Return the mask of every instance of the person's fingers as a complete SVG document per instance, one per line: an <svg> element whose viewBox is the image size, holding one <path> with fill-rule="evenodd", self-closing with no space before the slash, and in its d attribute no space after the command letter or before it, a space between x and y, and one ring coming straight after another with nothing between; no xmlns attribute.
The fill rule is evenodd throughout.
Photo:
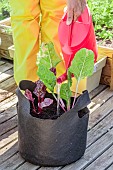
<svg viewBox="0 0 113 170"><path fill-rule="evenodd" d="M72 9L68 9L67 15L67 19L66 24L69 25L72 23L73 19L73 10Z"/></svg>
<svg viewBox="0 0 113 170"><path fill-rule="evenodd" d="M81 6L81 1L79 1L77 5L77 6L74 7L74 21L78 20L77 19L81 14L82 7Z"/></svg>
<svg viewBox="0 0 113 170"><path fill-rule="evenodd" d="M82 0L84 1L81 1L82 12L83 12L85 7L86 7L86 0Z"/></svg>
<svg viewBox="0 0 113 170"><path fill-rule="evenodd" d="M76 21L77 19L82 13L83 12L86 5L86 0L67 0L67 19L66 24L69 25L71 24L73 20Z"/></svg>

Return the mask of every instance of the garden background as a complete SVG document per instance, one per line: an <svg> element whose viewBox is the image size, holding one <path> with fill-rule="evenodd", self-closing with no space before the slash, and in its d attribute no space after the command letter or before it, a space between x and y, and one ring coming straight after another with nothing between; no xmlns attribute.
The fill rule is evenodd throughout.
<svg viewBox="0 0 113 170"><path fill-rule="evenodd" d="M88 4L90 8L92 15L94 25L97 41L99 45L105 45L103 46L113 47L113 0L88 0ZM0 0L0 20L1 20L10 16L10 6L8 0Z"/></svg>

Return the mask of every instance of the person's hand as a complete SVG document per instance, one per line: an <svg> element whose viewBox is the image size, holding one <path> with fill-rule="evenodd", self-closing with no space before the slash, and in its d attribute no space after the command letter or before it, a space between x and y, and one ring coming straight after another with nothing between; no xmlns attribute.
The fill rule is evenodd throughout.
<svg viewBox="0 0 113 170"><path fill-rule="evenodd" d="M86 0L67 0L67 23L66 21L67 25L70 25L74 19L75 22L79 16L80 16L84 9L86 5Z"/></svg>

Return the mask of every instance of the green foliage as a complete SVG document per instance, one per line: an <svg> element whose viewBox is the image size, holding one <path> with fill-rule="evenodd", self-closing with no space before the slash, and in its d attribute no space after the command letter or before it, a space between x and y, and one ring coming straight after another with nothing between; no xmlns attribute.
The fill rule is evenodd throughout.
<svg viewBox="0 0 113 170"><path fill-rule="evenodd" d="M60 92L60 97L66 101L67 105L68 105L70 98L72 95L70 88L68 83L65 83L61 85Z"/></svg>
<svg viewBox="0 0 113 170"><path fill-rule="evenodd" d="M50 71L50 68L55 67L56 67L56 66L60 61L60 60L56 54L56 52L55 52L53 43L49 42L51 43L43 44L41 45L40 48L38 55L37 61L38 69L37 73L40 78L41 81L45 84L48 89L52 92L54 91L54 88L56 84L56 77L53 72Z"/></svg>
<svg viewBox="0 0 113 170"><path fill-rule="evenodd" d="M38 69L37 74L46 87L50 90L57 101L57 102L65 111L64 107L64 103L63 106L59 98L63 99L66 101L67 106L67 110L71 109L70 108L70 99L72 95L71 91L72 81L72 74L74 74L74 75L77 80L76 91L76 93L77 95L78 85L81 79L83 79L88 76L92 75L94 68L94 53L90 50L83 48L77 52L73 60L72 61L71 65L67 71L67 82L61 84L60 90L58 88L58 91L60 91L60 98L58 93L58 99L56 99L56 97L54 94L54 90L57 82L56 73L51 71L51 68L55 68L55 66L59 63L59 59L56 58L58 58L57 55L55 55L54 45L51 43L49 43L45 45L47 46L41 45L40 50L38 56L38 63L37 61ZM74 102L75 104L75 100L76 96L75 94Z"/></svg>
<svg viewBox="0 0 113 170"><path fill-rule="evenodd" d="M40 78L40 79L51 92L55 91L54 90L54 88L56 84L56 77L53 72L51 72L48 68L44 67L41 63L38 68L38 69L37 73Z"/></svg>
<svg viewBox="0 0 113 170"><path fill-rule="evenodd" d="M72 79L71 74L68 70L67 75L67 83L62 84L60 90L60 97L65 100L66 100L67 106L68 109L70 106L70 99L72 95L72 93L70 89L72 85Z"/></svg>
<svg viewBox="0 0 113 170"><path fill-rule="evenodd" d="M105 39L103 40L107 39L112 40L113 38L113 0L88 0L88 4L91 11L94 24L96 34L98 39Z"/></svg>
<svg viewBox="0 0 113 170"><path fill-rule="evenodd" d="M69 69L70 72L73 73L77 80L77 81L83 79L88 76L92 75L94 68L94 53L90 50L88 50L84 48L80 50L76 53L76 54L73 60L72 59L72 63Z"/></svg>
<svg viewBox="0 0 113 170"><path fill-rule="evenodd" d="M55 67L56 67L57 64L61 61L57 54L56 54L53 43L50 42L46 44L42 43L42 46L41 44L40 49L38 55L37 62L37 66L40 62L41 65L41 63L45 65L46 67L50 69L50 68Z"/></svg>
<svg viewBox="0 0 113 170"><path fill-rule="evenodd" d="M1 20L6 18L10 16L10 13L11 9L9 4L9 0L0 0L0 10L1 14L0 17Z"/></svg>
<svg viewBox="0 0 113 170"><path fill-rule="evenodd" d="M11 36L12 32L12 28L4 28L5 33L10 34Z"/></svg>

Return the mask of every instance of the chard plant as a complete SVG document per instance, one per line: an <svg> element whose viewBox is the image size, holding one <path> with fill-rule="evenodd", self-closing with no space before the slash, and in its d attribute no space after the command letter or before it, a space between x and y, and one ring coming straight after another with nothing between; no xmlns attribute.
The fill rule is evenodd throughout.
<svg viewBox="0 0 113 170"><path fill-rule="evenodd" d="M40 47L40 48L37 59L37 64L38 68L37 73L39 79L36 83L35 82L36 86L33 92L38 99L37 108L39 109L36 109L34 103L34 99L31 93L30 93L28 89L25 94L26 94L27 98L31 101L33 108L34 113L38 113L38 114L42 112L44 107L49 107L53 102L53 100L49 98L45 98L46 91L50 92L53 96L57 102L57 115L59 114L58 111L59 105L63 110L65 113L67 109L68 110L69 110L74 107L78 91L78 87L81 79L83 79L88 76L92 75L94 68L94 53L90 50L83 48L77 52L74 58L71 63L71 66L68 68L67 73L67 81L60 84L58 83L56 73L56 67L59 62L61 62L55 51L53 43L49 42L51 43L43 44ZM77 81L75 89L75 96L73 102L72 106L71 104L71 100L72 94L71 90L72 82L72 76L73 74ZM55 90L57 91L57 95L56 96L54 92Z"/></svg>

